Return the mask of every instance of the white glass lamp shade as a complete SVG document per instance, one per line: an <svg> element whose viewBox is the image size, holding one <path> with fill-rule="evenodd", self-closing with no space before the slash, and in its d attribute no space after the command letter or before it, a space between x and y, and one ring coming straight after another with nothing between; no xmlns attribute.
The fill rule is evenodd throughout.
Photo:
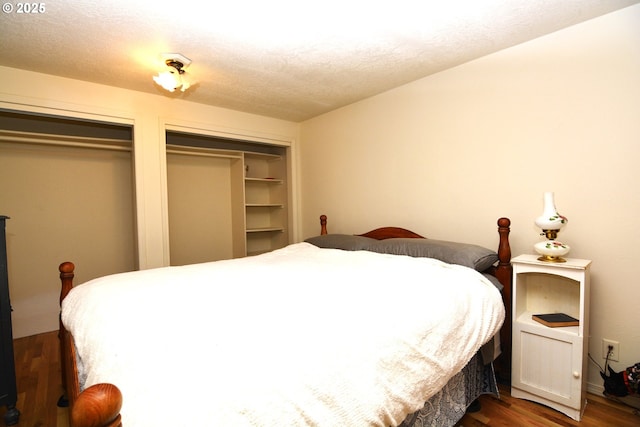
<svg viewBox="0 0 640 427"><path fill-rule="evenodd" d="M186 76L188 76L186 73L181 75L181 92L185 92L191 85L191 82L189 78Z"/></svg>
<svg viewBox="0 0 640 427"><path fill-rule="evenodd" d="M179 73L176 69L170 69L160 73L156 76L153 77L154 81L165 89L170 92L174 92L178 87L182 86L182 79Z"/></svg>
<svg viewBox="0 0 640 427"><path fill-rule="evenodd" d="M554 192L544 192L544 202L543 213L535 221L536 225L543 230L560 230L568 222L567 218L559 214L556 208L554 198Z"/></svg>

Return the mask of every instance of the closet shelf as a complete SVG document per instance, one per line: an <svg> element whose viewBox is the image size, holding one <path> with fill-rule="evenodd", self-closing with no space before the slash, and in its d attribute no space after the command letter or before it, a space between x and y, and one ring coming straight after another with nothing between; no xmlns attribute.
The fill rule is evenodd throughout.
<svg viewBox="0 0 640 427"><path fill-rule="evenodd" d="M283 180L282 179L270 178L261 178L249 177L245 177L245 181L248 182L262 182L273 183L282 184Z"/></svg>
<svg viewBox="0 0 640 427"><path fill-rule="evenodd" d="M248 233L255 233L274 232L284 232L284 228L280 227L265 227L263 228L250 228L246 229L247 234Z"/></svg>

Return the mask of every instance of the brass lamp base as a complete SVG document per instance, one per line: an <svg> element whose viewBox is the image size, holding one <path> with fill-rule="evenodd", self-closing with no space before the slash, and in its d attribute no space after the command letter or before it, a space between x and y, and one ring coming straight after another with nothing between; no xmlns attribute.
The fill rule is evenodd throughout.
<svg viewBox="0 0 640 427"><path fill-rule="evenodd" d="M543 229L541 235L543 235L547 237L547 239L551 240L555 240L557 238L558 232L561 230L557 229Z"/></svg>
<svg viewBox="0 0 640 427"><path fill-rule="evenodd" d="M566 259L563 258L558 256L544 255L543 255L536 259L544 262L548 262L559 263L566 262Z"/></svg>

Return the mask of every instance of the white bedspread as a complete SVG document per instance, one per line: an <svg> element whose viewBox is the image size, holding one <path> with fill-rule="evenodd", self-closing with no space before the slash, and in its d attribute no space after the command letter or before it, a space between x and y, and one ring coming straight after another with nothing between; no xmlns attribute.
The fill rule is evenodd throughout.
<svg viewBox="0 0 640 427"><path fill-rule="evenodd" d="M481 345L497 332L504 319L504 309L498 290L480 274L468 268L446 264L431 259L317 248L306 242L256 257L120 274L97 279L74 288L63 302L62 320L73 336L87 374L85 386L107 381L118 386L124 395L122 418L124 427L229 426L390 426L399 424L407 415L417 410L472 358Z"/></svg>

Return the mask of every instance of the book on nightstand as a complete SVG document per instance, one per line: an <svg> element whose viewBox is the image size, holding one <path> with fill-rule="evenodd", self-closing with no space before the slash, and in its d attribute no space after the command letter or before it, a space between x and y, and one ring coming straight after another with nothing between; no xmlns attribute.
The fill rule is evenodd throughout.
<svg viewBox="0 0 640 427"><path fill-rule="evenodd" d="M546 326L551 327L579 326L579 320L572 317L566 314L562 313L550 313L548 314L536 314L532 315L532 319Z"/></svg>

